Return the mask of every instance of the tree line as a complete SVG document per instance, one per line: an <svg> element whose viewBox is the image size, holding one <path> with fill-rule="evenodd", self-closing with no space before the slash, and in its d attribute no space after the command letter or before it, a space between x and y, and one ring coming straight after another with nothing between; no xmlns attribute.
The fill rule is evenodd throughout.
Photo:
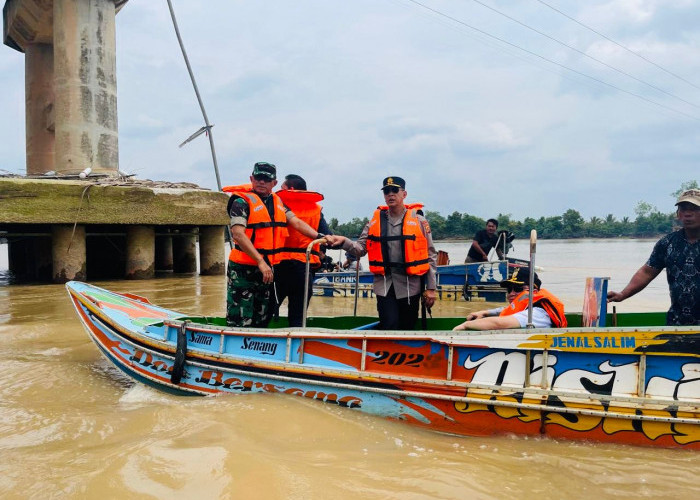
<svg viewBox="0 0 700 500"><path fill-rule="evenodd" d="M587 220L575 209L568 209L562 215L537 218L527 217L520 221L512 219L510 214L499 214L496 218L499 223L499 230L511 231L518 238L528 238L532 229L537 230L538 238L546 239L595 238L639 237L652 237L671 232L676 221L675 212L664 213L649 203L640 201L635 208L635 219L625 216L618 220L612 213L603 218L594 216ZM426 211L425 216L430 224L434 239L469 239L479 230L485 227L486 219L466 213L454 212L446 217L436 211ZM348 222L340 223L337 218L332 218L329 224L334 233L354 237L358 236L369 219L357 217ZM685 182L672 196L676 199L686 189L698 189L698 181Z"/></svg>

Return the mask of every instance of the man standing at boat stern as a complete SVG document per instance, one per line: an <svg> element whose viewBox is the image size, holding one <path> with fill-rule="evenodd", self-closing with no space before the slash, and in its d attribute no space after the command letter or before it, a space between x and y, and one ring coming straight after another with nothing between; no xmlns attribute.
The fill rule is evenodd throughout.
<svg viewBox="0 0 700 500"><path fill-rule="evenodd" d="M480 230L475 234L464 263L470 263L487 262L491 248L495 248L498 258L502 260L504 257L502 249L498 248L498 234L497 236L498 222L496 219L488 219L485 229Z"/></svg>
<svg viewBox="0 0 700 500"><path fill-rule="evenodd" d="M643 290L665 267L671 300L671 306L667 314L667 326L700 325L700 189L690 189L681 194L677 202L677 216L683 228L664 237L657 242L648 261L635 273L625 288L620 292L608 292L608 302L620 302Z"/></svg>
<svg viewBox="0 0 700 500"><path fill-rule="evenodd" d="M315 239L319 236L318 232L295 215L272 190L277 183L275 165L264 162L258 162L254 166L250 179L251 184L236 186L228 186L222 189L231 194L227 209L230 217L232 236L235 244L229 255L227 282L227 325L232 326L265 328L268 324L274 311L273 268L280 260L280 255L288 233L288 225L306 236Z"/></svg>
<svg viewBox="0 0 700 500"><path fill-rule="evenodd" d="M436 298L436 253L427 219L416 213L422 205L403 203L407 195L404 178L394 176L383 179L382 188L386 205L378 207L356 242L337 235L337 244L342 242L342 248L357 257L368 254L370 270L374 275L373 290L377 298L377 308L381 330L411 330L415 328L421 296L427 309L432 308Z"/></svg>

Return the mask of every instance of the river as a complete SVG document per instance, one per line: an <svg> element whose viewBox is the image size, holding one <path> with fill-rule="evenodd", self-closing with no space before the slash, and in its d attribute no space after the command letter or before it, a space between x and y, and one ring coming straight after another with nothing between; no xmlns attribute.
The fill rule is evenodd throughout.
<svg viewBox="0 0 700 500"><path fill-rule="evenodd" d="M444 498L507 499L525 494L545 498L577 498L676 497L697 491L700 455L692 452L514 437L472 438L443 435L307 399L273 394L196 398L169 396L130 381L103 358L80 326L62 285L0 286L0 497L5 498L260 498L339 499L374 498L421 499ZM650 253L654 240L572 240L539 242L537 260L545 287L562 297L569 311L580 309L585 275L611 276L611 287L619 290ZM165 307L203 314L221 314L224 307L225 278L190 276L138 281L116 281L95 283L106 288L140 294ZM638 296L618 305L618 311L666 310L669 295L662 275ZM310 314L348 314L353 308L353 299L313 297ZM433 313L441 315L463 315L481 303L439 301ZM468 242L438 243L437 248L448 251L452 263L463 262ZM515 256L527 257L528 242L515 241ZM372 313L375 300L361 299L360 313Z"/></svg>

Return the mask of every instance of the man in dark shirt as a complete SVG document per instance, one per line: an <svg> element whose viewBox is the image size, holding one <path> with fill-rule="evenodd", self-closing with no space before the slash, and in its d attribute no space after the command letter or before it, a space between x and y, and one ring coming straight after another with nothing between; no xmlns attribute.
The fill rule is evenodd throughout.
<svg viewBox="0 0 700 500"><path fill-rule="evenodd" d="M620 292L608 292L608 302L619 302L637 293L646 287L665 267L671 299L671 307L667 314L667 325L673 326L690 325L700 325L700 245L698 241L700 237L700 190L692 189L683 192L676 203L678 218L683 228L664 237L657 242L648 261L635 273L626 287Z"/></svg>
<svg viewBox="0 0 700 500"><path fill-rule="evenodd" d="M488 261L488 255L491 249L496 246L498 239L496 232L498 227L498 221L495 219L489 219L486 224L486 228L477 232L474 237L465 262L466 263L484 262ZM499 259L503 259L503 253L501 249L495 248Z"/></svg>
<svg viewBox="0 0 700 500"><path fill-rule="evenodd" d="M317 264L312 258L308 278L306 274L306 255L301 252L313 238L304 239L298 234L292 239L294 229L288 228L290 238L286 242L281 262L275 266L274 277L277 305L278 309L286 298L288 302L288 323L290 327L302 327L304 308L308 306L312 295L315 272L322 266L319 255ZM313 200L323 195L307 191L307 185L304 178L295 174L288 174L280 189L277 193L296 216L317 230L319 238L332 233L323 215L320 205L312 201L304 201L304 195L310 195ZM283 196L286 192L295 191L302 199L294 198L289 199ZM314 206L313 214L306 213L309 206ZM314 214L320 216L317 223ZM306 301L304 299L305 289L307 289ZM304 282L308 279L308 289Z"/></svg>

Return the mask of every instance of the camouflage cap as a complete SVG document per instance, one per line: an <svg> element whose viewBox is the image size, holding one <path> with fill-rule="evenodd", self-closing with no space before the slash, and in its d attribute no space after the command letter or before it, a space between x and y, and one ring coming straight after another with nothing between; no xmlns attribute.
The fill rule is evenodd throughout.
<svg viewBox="0 0 700 500"><path fill-rule="evenodd" d="M269 179L274 180L276 179L276 169L275 165L265 162L256 162L252 174L254 176L259 175L263 175L268 177Z"/></svg>
<svg viewBox="0 0 700 500"><path fill-rule="evenodd" d="M678 199L675 205L679 205L680 203L687 202L695 205L700 207L700 189L691 189L682 193Z"/></svg>

